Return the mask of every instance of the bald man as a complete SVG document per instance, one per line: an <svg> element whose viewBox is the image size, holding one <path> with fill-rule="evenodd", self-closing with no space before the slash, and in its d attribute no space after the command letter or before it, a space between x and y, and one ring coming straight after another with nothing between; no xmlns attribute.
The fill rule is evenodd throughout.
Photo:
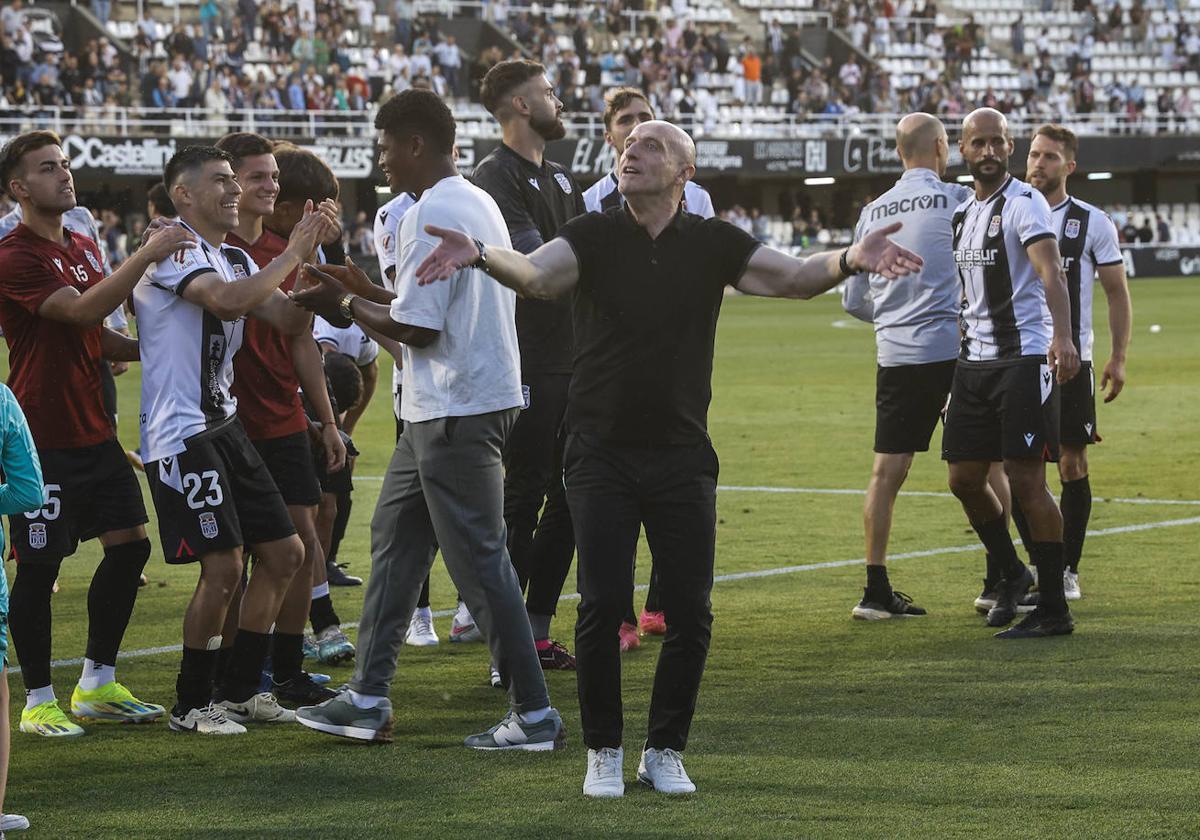
<svg viewBox="0 0 1200 840"><path fill-rule="evenodd" d="M875 456L864 508L867 578L862 600L852 610L853 619L876 620L925 615L926 611L890 585L885 561L895 500L917 452L927 452L950 387L959 350L959 316L961 292L953 255L951 220L957 206L970 196L969 188L942 182L949 156L949 139L941 121L927 114L915 113L902 118L896 129L897 150L906 170L895 186L864 207L855 230L855 241L898 221L904 224L894 241L922 256L925 265L918 273L893 281L881 275L862 273L847 279L842 302L849 313L874 324L877 350Z"/></svg>
<svg viewBox="0 0 1200 840"><path fill-rule="evenodd" d="M963 320L965 329L945 417L942 458L949 463L949 483L1002 577L996 588L996 602L987 615L987 625L1001 628L1014 619L1019 601L1034 578L1016 554L1000 500L986 482L991 462L1002 460L1014 496L1026 514L1032 539L1028 552L1040 572L1039 606L1017 625L996 635L1000 638L1035 638L1072 633L1074 624L1063 591L1063 518L1045 480L1045 461L1057 460L1059 443L1059 386L1077 374L1081 362L1072 338L1069 296L1050 208L1042 193L1007 174L1013 143L1005 117L988 108L974 111L965 118L959 147L974 179L974 194L958 207L953 218L953 247L964 296Z"/></svg>
<svg viewBox="0 0 1200 840"><path fill-rule="evenodd" d="M633 562L639 531L643 525L658 568L667 628L657 668L638 780L668 794L695 791L682 761L711 637L711 592L715 551L717 458L706 432L716 324L726 286L767 297L812 298L856 272L874 272L889 278L920 269L921 258L887 239L900 225L883 226L846 249L800 260L763 246L735 226L718 219L703 219L680 208L684 188L695 172L695 146L685 132L663 121L639 123L628 136L617 176L626 205L576 218L530 255L484 246L456 231L429 228L444 240L418 269L419 282L434 282L474 265L526 298L555 299L572 292L577 355L568 398L564 478L578 549L578 584L581 595L576 630L576 649L583 736L589 749L584 794L593 797L623 796L623 725L618 632L633 586Z"/></svg>

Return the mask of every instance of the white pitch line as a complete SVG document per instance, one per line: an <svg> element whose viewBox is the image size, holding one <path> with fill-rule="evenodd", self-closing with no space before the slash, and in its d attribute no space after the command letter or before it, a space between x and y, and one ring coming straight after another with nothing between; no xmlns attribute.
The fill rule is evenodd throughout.
<svg viewBox="0 0 1200 840"><path fill-rule="evenodd" d="M775 494L800 494L846 496L866 496L866 490L854 488L822 488L727 485L719 485L717 490L728 492L749 492ZM1142 505L1200 506L1200 500L1109 497L1096 497L1096 501L1115 503ZM953 498L953 494L945 491L901 491L899 496L942 498ZM354 481L373 482L382 482L383 476L368 475L354 477Z"/></svg>
<svg viewBox="0 0 1200 840"><path fill-rule="evenodd" d="M714 576L714 583L735 581L865 564L865 558L856 558L733 573ZM1180 519L1113 527L1088 531L1087 536L1091 538L1200 524L1200 517ZM888 561L911 559L983 550L982 544L973 543L964 545L922 550L889 555ZM181 651L181 645L170 645L129 651L120 653L120 660L125 660ZM82 658L52 661L52 668L82 665ZM441 610L433 613L434 618L443 618L453 616L456 610ZM578 593L560 595L559 601L571 601L580 599ZM358 627L358 622L348 622L341 625L345 630ZM634 586L635 591L647 590L648 586L644 584ZM20 673L21 667L9 668L9 673Z"/></svg>

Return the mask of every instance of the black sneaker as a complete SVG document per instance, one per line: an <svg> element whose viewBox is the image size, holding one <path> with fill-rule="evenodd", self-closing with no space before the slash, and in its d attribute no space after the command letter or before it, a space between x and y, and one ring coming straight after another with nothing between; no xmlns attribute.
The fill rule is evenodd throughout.
<svg viewBox="0 0 1200 840"><path fill-rule="evenodd" d="M1040 638L1052 636L1067 635L1073 633L1074 627L1073 617L1069 611L1051 614L1038 607L1020 622L1007 630L995 634L995 638L1004 639L1017 639Z"/></svg>
<svg viewBox="0 0 1200 840"><path fill-rule="evenodd" d="M331 561L327 563L327 578L329 586L360 586L363 582L362 578L346 574L341 565Z"/></svg>
<svg viewBox="0 0 1200 840"><path fill-rule="evenodd" d="M1017 614L1019 602L1033 583L1033 577L1028 568L1022 565L1022 574L1011 581L1005 578L998 584L996 605L988 611L986 620L987 626L996 627L1005 626L1012 622Z"/></svg>
<svg viewBox="0 0 1200 840"><path fill-rule="evenodd" d="M317 705L339 695L335 691L314 681L307 672L301 671L300 674L282 683L272 680L271 691L279 701L304 705Z"/></svg>
<svg viewBox="0 0 1200 840"><path fill-rule="evenodd" d="M885 595L873 593L868 589L864 589L864 598L852 609L852 618L862 620L882 620L899 617L920 616L926 615L926 610L914 605L911 598L901 591L890 591Z"/></svg>
<svg viewBox="0 0 1200 840"><path fill-rule="evenodd" d="M975 599L974 604L975 609L980 615L985 615L996 605L998 582L989 580L985 578L983 582L983 588L981 594Z"/></svg>
<svg viewBox="0 0 1200 840"><path fill-rule="evenodd" d="M559 670L576 671L576 659L565 646L554 640L548 640L549 644L538 649L538 657L543 671Z"/></svg>

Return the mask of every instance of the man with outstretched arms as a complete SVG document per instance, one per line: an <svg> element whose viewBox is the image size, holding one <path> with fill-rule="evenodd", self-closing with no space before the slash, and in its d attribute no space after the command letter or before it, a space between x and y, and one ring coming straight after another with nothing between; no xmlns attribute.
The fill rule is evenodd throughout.
<svg viewBox="0 0 1200 840"><path fill-rule="evenodd" d="M1086 447L1099 441L1095 400L1095 374L1093 368L1093 285L1097 275L1107 299L1111 351L1100 380L1106 403L1115 399L1124 388L1126 357L1131 328L1132 312L1123 258L1119 248L1116 227L1105 212L1068 194L1065 185L1076 165L1078 138L1064 126L1046 125L1037 130L1028 153L1026 171L1029 182L1043 194L1051 207L1070 298L1072 340L1081 357L1081 373L1062 387L1059 472L1062 484L1061 507L1063 520L1064 590L1067 601L1080 599L1079 564L1091 510L1092 497ZM1026 528L1021 516L1017 522Z"/></svg>
<svg viewBox="0 0 1200 840"><path fill-rule="evenodd" d="M853 618L874 620L926 614L905 595L892 590L885 563L894 505L916 452L927 451L950 388L960 344L958 318L962 293L953 256L951 219L959 204L971 194L969 188L942 182L949 156L948 137L941 121L927 114L906 115L896 126L897 151L906 170L895 186L864 207L854 234L856 241L876 229L900 220L905 227L894 239L922 256L925 264L920 272L893 282L879 275L858 274L848 280L842 294L847 312L874 323L877 348L875 456L864 508L867 568L867 582L862 599L852 610Z"/></svg>
<svg viewBox="0 0 1200 840"><path fill-rule="evenodd" d="M138 343L102 326L105 317L123 303L144 271L169 253L187 254L195 239L185 230L163 230L148 236L146 244L106 279L97 242L64 227L64 214L77 208L73 179L60 139L50 131L34 131L14 137L0 153L0 185L20 203L22 221L0 243L0 324L9 347L10 385L26 413L43 469L45 503L40 510L10 517L12 552L18 563L11 599L10 622L27 692L19 730L49 737L77 736L84 732L60 710L51 682L51 594L63 558L74 554L80 540L99 538L105 552L89 586L87 647L82 675L72 695L71 712L80 719L148 721L163 715L163 707L140 701L114 678L117 655L135 604L141 574L151 550L144 528L147 518L140 489L104 407L100 366L105 359L129 361L138 359Z"/></svg>
<svg viewBox="0 0 1200 840"><path fill-rule="evenodd" d="M652 121L638 125L629 136L620 164L620 187L626 206L580 216L563 227L558 236L528 256L481 242L447 227L426 228L443 241L416 270L420 282L433 283L478 267L523 296L549 300L572 294L576 355L568 402L564 478L577 541L580 600L576 630L578 684L585 743L589 749L583 792L592 797L617 797L624 793L619 631L631 594L634 550L643 524L658 565L667 632L659 658L638 779L665 793L689 793L695 790L682 763L711 637L711 593L715 552L717 459L706 431L716 325L726 286L764 297L812 298L854 273L871 270L890 278L920 269L921 258L887 240L901 225L880 228L847 249L801 260L764 246L730 223L689 214L680 206L685 185L695 171L695 146L685 132L666 122Z"/></svg>
<svg viewBox="0 0 1200 840"><path fill-rule="evenodd" d="M1014 497L1025 512L1030 528L1029 553L1044 577L1039 606L1017 625L996 635L1000 638L1031 638L1071 633L1073 622L1063 594L1063 535L1061 514L1046 485L1044 461L1058 458L1059 428L1059 387L1077 374L1080 360L1071 336L1070 304L1049 205L1039 191L1007 174L1013 143L1004 115L984 107L965 117L959 147L975 181L974 194L959 206L953 217L954 256L963 290L964 334L945 417L942 458L949 462L949 483L1000 575L995 604L987 613L987 626L1003 627L1015 619L1019 601L1034 580L1017 555L1000 500L987 482L991 462L1002 460Z"/></svg>
<svg viewBox="0 0 1200 840"><path fill-rule="evenodd" d="M298 390L302 388L317 415L325 470L338 470L345 462L345 450L326 388L320 351L309 330L289 335L280 332L267 320L252 318L245 322L242 346L234 356L231 395L237 400L237 416L282 496L305 551L305 565L293 578L276 621L271 643L272 693L282 702L307 704L324 700L334 693L317 683L302 669L304 632L308 620L314 586L325 582L325 562L316 527L316 512L321 494L307 420ZM286 251L289 241L264 225L279 205L291 201L301 208L311 200L331 219L329 238L340 237L336 205L337 183L331 171L312 153L291 146L281 149L277 158L270 140L254 133L234 133L221 138L215 146L233 156L233 168L242 191L238 199L238 226L226 236L225 243L249 255L256 266L267 266ZM333 626L315 639L318 647L339 644L342 654L322 661L335 661L353 656L353 648L339 627ZM230 656L237 634L236 611L230 608L223 634L223 650ZM293 270L279 287L290 292L297 275ZM282 170L287 165L286 185Z"/></svg>
<svg viewBox="0 0 1200 840"><path fill-rule="evenodd" d="M240 188L228 153L210 146L189 146L176 153L167 164L164 179L183 228L195 234L198 247L173 254L149 270L133 291L144 364L141 401L142 454L159 524L160 538L168 563L200 563L199 582L184 617L183 646L176 701L169 723L174 730L207 734L240 734L243 722L284 722L295 718L270 692L259 692L261 672L284 595L305 558L305 548L264 461L251 444L236 413L237 400L231 395L233 357L242 345L246 315L267 321L286 335L308 331L310 318L277 289L330 229L329 219L312 211L294 229L286 249L262 271L244 251L223 243L238 226ZM226 613L243 577L243 546L249 546L257 561L243 595L236 639L215 696L213 683Z"/></svg>

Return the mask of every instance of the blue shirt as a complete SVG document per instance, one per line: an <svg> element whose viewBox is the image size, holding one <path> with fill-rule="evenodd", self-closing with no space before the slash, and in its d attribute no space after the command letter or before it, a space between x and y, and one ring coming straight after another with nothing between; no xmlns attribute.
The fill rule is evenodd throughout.
<svg viewBox="0 0 1200 840"><path fill-rule="evenodd" d="M36 510L43 505L42 473L35 446L25 417L14 394L6 385L0 384L0 466L3 470L4 481L0 483L0 514L14 515L19 513ZM6 616L8 611L8 586L2 566L0 566L0 616ZM4 534L0 529L0 557L4 549Z"/></svg>

